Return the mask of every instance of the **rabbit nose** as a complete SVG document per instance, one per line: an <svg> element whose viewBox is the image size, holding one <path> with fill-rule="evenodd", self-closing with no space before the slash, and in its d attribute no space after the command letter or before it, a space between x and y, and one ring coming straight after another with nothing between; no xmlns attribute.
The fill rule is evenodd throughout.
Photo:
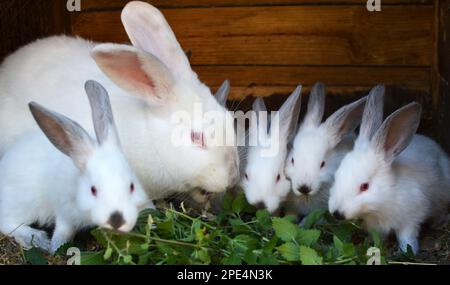
<svg viewBox="0 0 450 285"><path fill-rule="evenodd" d="M338 220L345 220L345 217L343 213L342 215L342 213L338 211L334 211L333 214L334 217Z"/></svg>
<svg viewBox="0 0 450 285"><path fill-rule="evenodd" d="M303 185L299 187L298 190L301 193L305 195L307 195L311 192L311 188L308 187L304 185Z"/></svg>
<svg viewBox="0 0 450 285"><path fill-rule="evenodd" d="M125 221L121 212L115 211L110 217L108 221L108 224L111 225L114 230L118 230L121 226L125 224Z"/></svg>
<svg viewBox="0 0 450 285"><path fill-rule="evenodd" d="M254 207L258 210L264 210L265 208L265 204L262 202L260 202L254 205Z"/></svg>

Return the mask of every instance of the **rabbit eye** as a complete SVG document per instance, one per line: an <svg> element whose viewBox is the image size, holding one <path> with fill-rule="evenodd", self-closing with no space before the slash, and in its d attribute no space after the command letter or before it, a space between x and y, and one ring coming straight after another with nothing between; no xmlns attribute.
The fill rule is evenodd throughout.
<svg viewBox="0 0 450 285"><path fill-rule="evenodd" d="M278 176L277 175L276 179L277 184L281 179L281 175L279 173Z"/></svg>
<svg viewBox="0 0 450 285"><path fill-rule="evenodd" d="M134 183L131 183L130 188L130 192L133 193L134 193L135 189L135 187Z"/></svg>
<svg viewBox="0 0 450 285"><path fill-rule="evenodd" d="M322 169L325 167L326 163L327 162L323 161L322 162L320 166L321 170Z"/></svg>
<svg viewBox="0 0 450 285"><path fill-rule="evenodd" d="M95 186L92 186L91 189L91 193L95 198L97 196L97 192L98 192Z"/></svg>
<svg viewBox="0 0 450 285"><path fill-rule="evenodd" d="M246 172L245 174L245 179L248 180L249 180L248 174Z"/></svg>
<svg viewBox="0 0 450 285"><path fill-rule="evenodd" d="M295 162L293 157L291 160L292 165L294 165L294 161Z"/></svg>
<svg viewBox="0 0 450 285"><path fill-rule="evenodd" d="M364 192L368 190L369 190L369 183L364 183L360 185L360 192Z"/></svg>
<svg viewBox="0 0 450 285"><path fill-rule="evenodd" d="M207 149L206 148L205 136L203 132L199 132L191 131L191 141L194 145L199 147L203 149Z"/></svg>

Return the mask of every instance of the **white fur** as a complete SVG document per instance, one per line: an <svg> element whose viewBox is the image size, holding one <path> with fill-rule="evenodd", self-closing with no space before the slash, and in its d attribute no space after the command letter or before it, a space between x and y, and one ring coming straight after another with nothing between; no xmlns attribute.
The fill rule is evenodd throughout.
<svg viewBox="0 0 450 285"><path fill-rule="evenodd" d="M344 158L335 176L335 182L330 191L329 209L331 213L338 213L347 219L362 219L368 229L374 229L384 235L395 232L399 242L400 249L406 251L408 243L416 254L419 248L418 237L420 225L430 218L438 218L447 215L447 206L450 201L450 162L446 154L437 143L426 137L418 135L413 136L412 141L405 139L409 146L396 156L389 155L380 149L380 144L375 141L381 130L379 121L382 117L382 106L380 102L371 105L370 101L374 102L375 98L370 98L365 109L368 109L363 120L363 128L354 149ZM402 128L406 138L418 128L416 126ZM359 189L363 183L368 183L370 188L362 193ZM373 94L370 96L378 96L377 100L382 102L382 94ZM377 135L372 133L378 129Z"/></svg>
<svg viewBox="0 0 450 285"><path fill-rule="evenodd" d="M334 174L346 153L352 149L355 137L354 130L359 123L365 98L352 104L345 106L336 112L326 121L322 123L322 119L325 105L325 88L323 84L319 83L313 87L310 97L310 102L308 106L308 110L293 143L293 147L287 158L286 165L286 175L291 180L294 193L299 196L299 214L306 215L316 208L326 208L328 203L329 189L334 179ZM349 124L343 133L337 134L337 130L345 123ZM350 116L336 116L340 114L345 114L349 110L353 110L356 115ZM306 194L299 191L301 186L305 186L311 191ZM353 107L361 108L360 112L356 109Z"/></svg>
<svg viewBox="0 0 450 285"><path fill-rule="evenodd" d="M291 186L284 173L285 162L288 150L287 148L290 138L295 132L300 110L301 98L301 87L298 87L281 108L279 112L280 119L279 124L280 129L278 141L279 143L279 149L276 155L272 156L266 156L262 155L266 148L260 145L248 147L246 154L247 154L245 173L241 179L241 185L244 190L247 199L251 204L256 205L262 202L271 213L278 209L281 202L283 202L290 190ZM260 134L267 141L272 141L273 133L269 130L262 128L268 124L262 124L258 121L250 124L250 132L256 133L257 129ZM261 98L256 100L254 106L254 111L265 111L265 106Z"/></svg>
<svg viewBox="0 0 450 285"><path fill-rule="evenodd" d="M29 247L33 246L40 247L53 253L62 245L71 240L76 232L83 227L95 225L111 229L109 221L112 214L118 211L123 217L123 223L117 230L126 232L132 230L137 220L139 209L153 207L153 203L149 200L139 181L129 166L120 148L119 143L112 135L102 143L97 143L92 140L83 142L90 148L88 152L73 154L69 157L58 151L40 131L34 131L20 138L6 153L0 161L0 231L4 234L14 237L22 246ZM45 232L29 227L34 223L43 226L55 224L55 231L50 242ZM90 191L93 185L97 190L96 198ZM77 167L75 161L84 161ZM131 191L131 184L134 184L134 192ZM115 133L111 128L110 133ZM74 157L78 155L83 157Z"/></svg>
<svg viewBox="0 0 450 285"><path fill-rule="evenodd" d="M37 129L27 109L28 102L34 101L65 114L81 124L86 130L91 130L88 103L83 93L82 86L86 80L95 80L101 83L109 92L125 154L149 195L154 199L166 197L172 193L199 188L212 192L220 192L235 184L239 176L237 151L235 147L212 147L201 149L195 146L178 147L171 144L171 136L176 125L170 120L174 112L183 110L192 114L194 104L201 103L204 111L216 111L223 116L225 122L233 119L226 115L226 109L218 103L212 95L208 87L201 83L186 61L185 56L163 16L158 10L148 4L132 2L125 10L124 22L131 39L143 41L138 47L153 53L159 63L149 54L130 46L108 44L96 47L94 54L102 51L113 55L118 51L126 51L137 54L140 60L149 62L142 65L142 72L153 71L147 76L158 83L150 95L140 90L125 91L126 84L134 84L128 80L121 81L121 75L113 78L114 82L103 73L91 56L95 44L82 39L61 36L40 40L21 49L6 59L0 69L0 128L2 132L0 139L0 156L24 133ZM150 46L146 46L146 37L155 39ZM177 64L176 59L183 60L184 64ZM132 17L135 12L140 17ZM146 86L148 90L154 87ZM172 81L166 82L169 77ZM133 23L128 23L133 18Z"/></svg>

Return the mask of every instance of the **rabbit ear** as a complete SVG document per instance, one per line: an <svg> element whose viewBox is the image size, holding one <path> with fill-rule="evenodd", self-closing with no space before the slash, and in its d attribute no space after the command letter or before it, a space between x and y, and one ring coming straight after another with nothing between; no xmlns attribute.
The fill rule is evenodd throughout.
<svg viewBox="0 0 450 285"><path fill-rule="evenodd" d="M102 85L95 81L87 81L85 85L85 89L88 96L91 108L94 127L98 143L101 145L107 142L109 142L119 146L120 144L115 125L114 120L112 109L107 91L106 91Z"/></svg>
<svg viewBox="0 0 450 285"><path fill-rule="evenodd" d="M88 159L95 148L95 144L91 138L87 133L80 125L64 116L49 110L33 102L28 105L34 118L41 129L53 145L63 153L71 158L76 166L81 170L84 169Z"/></svg>
<svg viewBox="0 0 450 285"><path fill-rule="evenodd" d="M92 56L98 65L107 76L120 87L131 94L139 97L151 105L155 105L160 106L168 103L172 94L172 88L175 84L172 74L162 62L152 55L144 52L139 51L132 47L124 45L108 44L102 44L94 48L92 52Z"/></svg>
<svg viewBox="0 0 450 285"><path fill-rule="evenodd" d="M261 97L257 97L254 102L252 107L253 111L258 112L262 112L267 111L266 104L265 106L264 99Z"/></svg>
<svg viewBox="0 0 450 285"><path fill-rule="evenodd" d="M385 85L378 85L372 89L369 94L364 111L358 140L362 140L366 142L370 141L375 133L381 125L383 121L383 109L385 89Z"/></svg>
<svg viewBox="0 0 450 285"><path fill-rule="evenodd" d="M257 130L263 134L267 134L270 126L270 117L267 111L266 104L265 106L264 99L261 97L257 97L254 102L252 108L254 112L255 116L252 116L251 119L255 121L251 124L251 128L253 128L253 131ZM262 116L262 112L265 112L265 116Z"/></svg>
<svg viewBox="0 0 450 285"><path fill-rule="evenodd" d="M301 105L301 94L302 86L299 85L286 101L281 107L279 111L280 119L280 135L289 142L291 142L295 136L297 128L300 113Z"/></svg>
<svg viewBox="0 0 450 285"><path fill-rule="evenodd" d="M414 102L398 110L389 116L374 136L373 141L377 149L385 153L385 156L388 161L391 161L405 149L410 143L420 124L421 112L421 105Z"/></svg>
<svg viewBox="0 0 450 285"><path fill-rule="evenodd" d="M304 126L312 126L316 127L320 125L324 114L325 102L325 86L322 82L318 82L312 87L310 95L308 104L307 113L305 116L303 123Z"/></svg>
<svg viewBox="0 0 450 285"><path fill-rule="evenodd" d="M327 129L327 131L330 135L330 143L333 147L340 143L344 136L355 130L361 122L366 101L367 101L367 97L364 98L343 107L337 111L327 119L323 126Z"/></svg>
<svg viewBox="0 0 450 285"><path fill-rule="evenodd" d="M230 93L230 82L227 80L226 79L215 95L215 97L217 101L221 106L225 107L227 102L228 97Z"/></svg>
<svg viewBox="0 0 450 285"><path fill-rule="evenodd" d="M196 76L192 70L188 59L186 55L177 40L175 35L163 15L158 9L147 3L138 1L132 1L125 6L122 12L121 19L127 33L133 45L138 48L154 55L158 58L177 76L184 78L191 78Z"/></svg>

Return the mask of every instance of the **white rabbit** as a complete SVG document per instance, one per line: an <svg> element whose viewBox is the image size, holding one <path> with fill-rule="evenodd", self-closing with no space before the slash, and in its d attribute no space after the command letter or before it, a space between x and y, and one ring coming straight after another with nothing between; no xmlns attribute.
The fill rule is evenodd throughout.
<svg viewBox="0 0 450 285"><path fill-rule="evenodd" d="M406 252L408 244L415 254L419 249L418 237L420 225L430 218L447 217L447 206L450 201L450 161L445 152L433 141L426 137L415 134L420 122L421 106L417 103L412 103L398 110L392 114L383 122L383 92L376 92L371 94L367 102L363 117L360 134L353 150L346 155L335 175L335 182L330 191L329 210L337 219L362 219L367 228L376 230L385 235L394 232L397 237L400 249Z"/></svg>
<svg viewBox="0 0 450 285"><path fill-rule="evenodd" d="M308 110L293 143L293 147L286 162L286 175L291 180L293 192L299 196L299 215L306 215L312 210L318 208L322 208L326 209L329 195L329 189L334 178L334 173L346 153L352 149L355 135L353 130L360 124L366 98L364 98L343 107L330 116L326 121L322 123L325 105L325 87L323 83L318 83L312 88L308 104Z"/></svg>
<svg viewBox="0 0 450 285"><path fill-rule="evenodd" d="M213 112L228 125L232 125L233 119L212 95L210 89L199 81L163 15L151 5L141 2L132 2L125 7L122 17L127 31L137 48L126 45L106 44L98 45L82 39L60 36L37 41L21 49L6 59L0 68L0 128L2 132L0 139L0 156L22 135L37 128L27 109L28 102L37 101L72 118L90 131L89 110L86 98L82 94L82 87L87 80L95 80L103 85L109 93L125 155L152 199L164 198L174 193L200 188L210 192L221 192L239 182L239 161L236 147L230 144L217 146L209 141L204 132L212 123L205 120L191 127L192 144L181 146L172 143L173 136L180 126L174 117L182 111L194 119L197 105L202 108L203 113Z"/></svg>
<svg viewBox="0 0 450 285"><path fill-rule="evenodd" d="M113 116L107 93L98 83L91 81L86 83L86 89L92 109L92 114L97 140L92 139L90 135L78 124L35 103L30 103L30 110L46 137L39 131L26 135L11 147L0 162L0 230L3 234L12 236L22 245L26 247L34 246L40 247L53 253L62 245L72 239L77 230L90 225L97 225L102 227L126 232L132 230L137 220L139 210L145 208L154 208L153 203L149 200L139 181L128 164L121 150L119 138L116 133ZM36 222L41 226L55 224L55 230L50 243L45 231L34 229L29 226Z"/></svg>
<svg viewBox="0 0 450 285"><path fill-rule="evenodd" d="M252 116L250 123L250 141L252 136L259 138L256 145L249 145L247 151L245 172L241 180L241 185L249 202L254 205L262 202L271 213L277 210L281 202L285 199L291 188L291 184L285 177L284 170L288 148L288 143L292 141L296 131L301 107L301 85L296 89L282 106L279 111L279 121L277 122L272 120L268 131L267 116L263 116L262 111L267 114L263 99L259 98L254 102L253 109L258 115ZM268 150L269 142L278 144L278 151L272 154ZM280 131L276 131L275 127L278 122L277 129Z"/></svg>

